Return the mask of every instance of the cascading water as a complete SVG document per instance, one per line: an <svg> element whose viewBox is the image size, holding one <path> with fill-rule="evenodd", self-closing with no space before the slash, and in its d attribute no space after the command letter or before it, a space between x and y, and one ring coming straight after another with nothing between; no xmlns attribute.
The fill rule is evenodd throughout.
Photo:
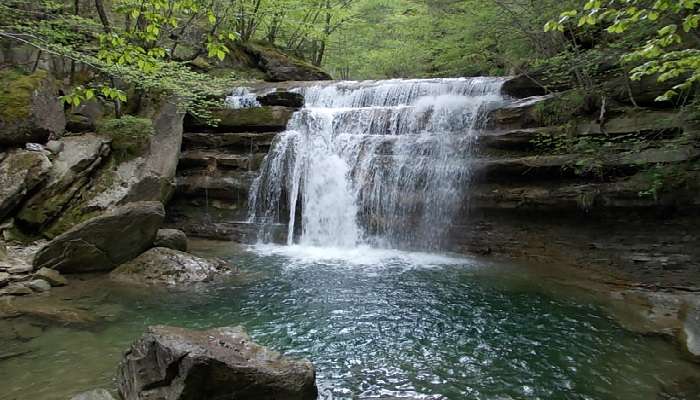
<svg viewBox="0 0 700 400"><path fill-rule="evenodd" d="M401 80L328 83L294 89L305 96L305 107L296 113L269 153L251 191L250 214L251 221L267 223L286 223L288 227L288 244L299 243L305 245L331 247L353 247L362 244L384 247L415 247L430 249L440 246L444 229L463 205L470 178L471 144L485 121L486 111L504 102L500 90L503 80L496 78Z"/></svg>

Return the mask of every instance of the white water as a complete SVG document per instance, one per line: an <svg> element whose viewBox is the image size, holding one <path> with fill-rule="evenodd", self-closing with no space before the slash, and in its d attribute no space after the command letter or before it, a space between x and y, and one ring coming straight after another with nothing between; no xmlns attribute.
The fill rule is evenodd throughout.
<svg viewBox="0 0 700 400"><path fill-rule="evenodd" d="M388 248L405 247L432 249L439 247L445 230L464 203L468 189L473 140L484 122L486 111L503 102L500 92L502 80L495 78L400 80L326 83L295 89L305 95L305 107L296 113L269 153L251 192L250 205L250 221L269 223L287 223L287 243L341 249L357 248L363 245Z"/></svg>

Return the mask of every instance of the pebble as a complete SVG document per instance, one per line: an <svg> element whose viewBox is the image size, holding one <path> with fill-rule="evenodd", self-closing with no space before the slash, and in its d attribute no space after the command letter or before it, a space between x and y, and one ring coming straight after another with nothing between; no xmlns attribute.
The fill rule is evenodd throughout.
<svg viewBox="0 0 700 400"><path fill-rule="evenodd" d="M29 281L26 285L33 290L37 292L45 292L50 290L51 289L51 285L46 281L42 279L34 279L36 280Z"/></svg>

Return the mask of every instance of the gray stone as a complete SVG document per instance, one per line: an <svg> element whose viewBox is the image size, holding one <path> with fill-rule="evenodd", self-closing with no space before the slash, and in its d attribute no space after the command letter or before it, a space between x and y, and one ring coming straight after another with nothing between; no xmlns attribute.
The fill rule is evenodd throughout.
<svg viewBox="0 0 700 400"><path fill-rule="evenodd" d="M90 175L104 160L110 151L109 140L94 134L87 134L79 136L64 137L59 143L65 148L53 162L45 187L29 199L16 216L23 226L38 230L57 217L65 207L67 203L71 201L82 187L89 181Z"/></svg>
<svg viewBox="0 0 700 400"><path fill-rule="evenodd" d="M26 283L26 286L36 292L44 292L48 291L52 288L51 287L50 283L42 279L36 279L30 281Z"/></svg>
<svg viewBox="0 0 700 400"><path fill-rule="evenodd" d="M58 271L52 269L46 268L42 268L34 273L34 277L42 279L48 282L53 286L63 286L68 283L67 279L61 275Z"/></svg>
<svg viewBox="0 0 700 400"><path fill-rule="evenodd" d="M49 140L45 146L45 148L54 154L59 154L64 148L64 143L63 141L53 140Z"/></svg>
<svg viewBox="0 0 700 400"><path fill-rule="evenodd" d="M183 231L176 229L160 229L157 233L156 238L154 242L154 247L163 247L181 251L186 252L188 249L188 240L186 235Z"/></svg>
<svg viewBox="0 0 700 400"><path fill-rule="evenodd" d="M151 247L157 232L164 219L164 210L161 202L136 202L119 207L103 215L93 218L74 227L45 245L36 255L34 259L35 269L48 268L57 270L63 273L76 273L94 271L109 271L121 264L132 259Z"/></svg>
<svg viewBox="0 0 700 400"><path fill-rule="evenodd" d="M224 261L219 259L205 259L183 252L167 248L154 247L133 260L118 267L110 274L111 278L117 281L140 285L154 285L175 286L208 281L232 272L232 268Z"/></svg>
<svg viewBox="0 0 700 400"><path fill-rule="evenodd" d="M252 342L246 333L240 328L221 328L204 331L197 331L165 326L153 326L125 353L119 367L117 377L119 393L126 400L144 400L148 399L171 400L207 400L220 399L255 400L309 400L317 398L314 367L310 362L303 360L297 361L284 358L278 354Z"/></svg>
<svg viewBox="0 0 700 400"><path fill-rule="evenodd" d="M0 164L0 220L10 215L30 191L31 191L46 179L51 167L51 163L47 157L42 153L23 150L17 150L8 154Z"/></svg>
<svg viewBox="0 0 700 400"><path fill-rule="evenodd" d="M700 300L697 300L687 305L682 330L682 341L686 350L698 361L700 361Z"/></svg>

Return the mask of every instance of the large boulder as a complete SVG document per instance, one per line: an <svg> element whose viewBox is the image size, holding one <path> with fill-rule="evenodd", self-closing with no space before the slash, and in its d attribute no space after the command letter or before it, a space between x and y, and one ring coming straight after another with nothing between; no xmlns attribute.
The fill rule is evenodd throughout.
<svg viewBox="0 0 700 400"><path fill-rule="evenodd" d="M63 149L54 160L47 183L43 188L27 201L17 215L17 221L21 224L34 230L41 228L58 216L67 204L88 181L92 172L100 166L110 152L109 139L92 134L84 134L86 135L66 137L61 140L58 147Z"/></svg>
<svg viewBox="0 0 700 400"><path fill-rule="evenodd" d="M79 224L50 242L37 253L34 259L34 269L51 268L63 273L75 273L95 271L109 271L139 255L152 246L156 234L162 223L165 215L162 203L158 202L135 202L117 208L112 211Z"/></svg>
<svg viewBox="0 0 700 400"><path fill-rule="evenodd" d="M136 258L120 266L111 272L110 276L113 280L126 283L149 286L176 286L208 281L218 276L222 276L231 272L231 268L225 261L218 259L205 259L181 251L160 247L154 247Z"/></svg>
<svg viewBox="0 0 700 400"><path fill-rule="evenodd" d="M249 400L309 400L317 398L314 367L310 362L290 360L282 357L278 354L252 342L247 334L240 328L221 328L204 331L197 331L165 326L155 326L150 328L125 354L119 367L117 376L119 393L124 400L144 400L148 399L171 400L203 400L226 399Z"/></svg>
<svg viewBox="0 0 700 400"><path fill-rule="evenodd" d="M141 122L146 118L151 119L153 132L139 153L126 158L118 158L115 154L96 171L92 175L89 183L85 185L54 221L42 231L43 235L50 238L60 235L80 223L99 215L119 205L141 201L159 201L165 204L173 194L175 186L175 176L182 140L182 121L184 114L178 111L176 103L171 99L153 101L153 105L147 107L149 111L134 121Z"/></svg>
<svg viewBox="0 0 700 400"><path fill-rule="evenodd" d="M188 240L186 235L183 231L176 229L160 229L157 233L156 238L154 242L154 247L163 247L186 252L188 249Z"/></svg>
<svg viewBox="0 0 700 400"><path fill-rule="evenodd" d="M8 153L0 163L0 220L8 216L33 189L45 180L51 168L51 163L44 153L39 152L20 150Z"/></svg>
<svg viewBox="0 0 700 400"><path fill-rule="evenodd" d="M272 47L265 46L258 43L246 43L240 45L242 50L251 57L256 67L265 72L267 80L276 82L289 81L308 81L329 80L333 78L330 75L321 69L307 62L287 55Z"/></svg>
<svg viewBox="0 0 700 400"><path fill-rule="evenodd" d="M66 123L62 105L58 97L58 89L52 77L45 71L38 71L30 75L25 75L15 70L0 70L0 146L22 146L26 143L31 142L45 143L50 137L61 135L65 129Z"/></svg>

